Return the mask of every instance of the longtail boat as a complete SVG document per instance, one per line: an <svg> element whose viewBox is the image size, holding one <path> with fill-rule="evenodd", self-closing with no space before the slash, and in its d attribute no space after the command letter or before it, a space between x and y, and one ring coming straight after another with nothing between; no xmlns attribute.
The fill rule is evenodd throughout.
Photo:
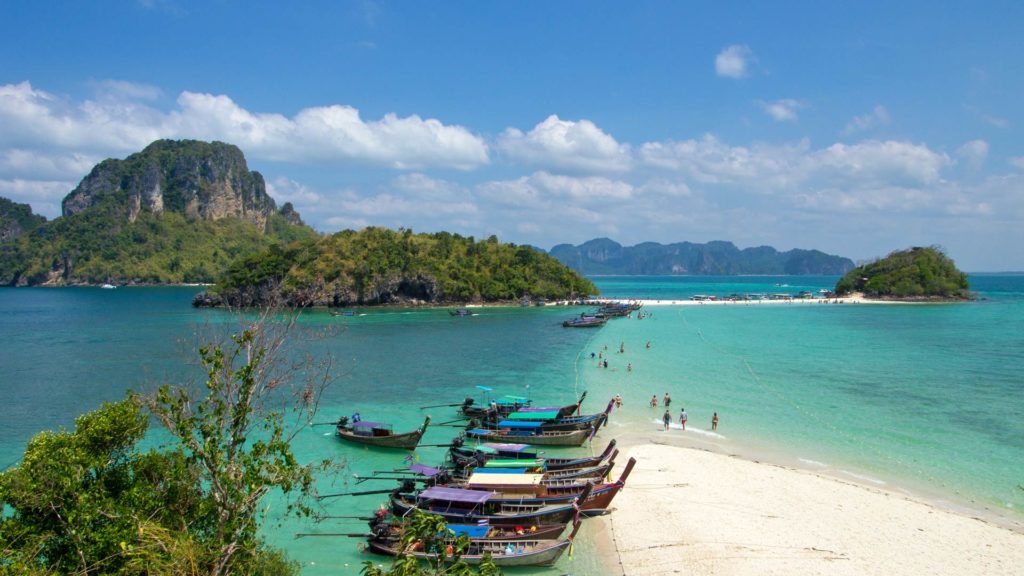
<svg viewBox="0 0 1024 576"><path fill-rule="evenodd" d="M482 483L460 488L444 486L440 488L455 490L465 498L482 498L464 493L475 491L489 495L482 500L489 505L491 510L499 510L502 514L513 513L542 515L554 506L574 504L580 513L587 516L604 514L610 508L612 500L624 486L636 462L634 458L630 458L617 480L611 483L576 485L574 490L565 486L549 490L543 495L538 495L527 490L513 488L508 491L500 491ZM407 510L415 506L421 497L427 501L425 505L419 507L430 512L442 514L453 521L467 521L480 519L479 511L469 510L465 507L453 504L439 505L429 500L436 495L430 487L418 495L402 494L398 491L392 493L392 506L398 515L396 503L401 503ZM448 508L461 512L461 514L446 515ZM509 522L505 520L491 518L491 522ZM543 521L562 521L549 518ZM447 491L441 495L448 495Z"/></svg>
<svg viewBox="0 0 1024 576"><path fill-rule="evenodd" d="M527 459L542 460L547 471L581 468L597 465L607 460L615 450L616 440L612 439L602 453L596 456L575 458L553 457L541 457L542 453L535 450L533 446L526 444L494 443L484 443L474 446L465 446L461 438L455 440L449 450L449 458L455 466L464 468L472 462L479 465L493 459Z"/></svg>
<svg viewBox="0 0 1024 576"><path fill-rule="evenodd" d="M581 317L568 320L562 322L562 326L568 328L594 328L603 326L607 322L607 318L597 317Z"/></svg>
<svg viewBox="0 0 1024 576"><path fill-rule="evenodd" d="M474 565L479 564L486 555L490 555L495 565L501 567L528 566L548 566L554 563L570 545L579 530L580 521L576 518L572 532L566 539L540 539L526 538L510 540L471 539L469 546L459 558L469 564ZM394 556L402 554L410 554L421 560L436 560L440 552L417 548L416 543L409 549L400 549L400 543L393 539L381 539L372 538L367 541L368 548L375 553ZM442 539L434 546L446 546L451 541Z"/></svg>
<svg viewBox="0 0 1024 576"><path fill-rule="evenodd" d="M605 411L593 414L573 416L560 416L557 411L539 411L535 410L525 411L516 411L505 415L503 419L497 420L490 418L483 421L485 428L505 428L507 422L541 422L540 428L545 431L566 431L596 428L606 424L609 416L614 406L614 401L609 401ZM475 423L471 422L471 427L478 427Z"/></svg>
<svg viewBox="0 0 1024 576"><path fill-rule="evenodd" d="M565 431L558 430L552 431L543 430L540 422L530 422L502 421L502 428L498 429L482 428L472 428L466 431L466 435L483 441L506 442L524 442L535 445L554 446L580 446L590 438L596 429L569 430Z"/></svg>
<svg viewBox="0 0 1024 576"><path fill-rule="evenodd" d="M452 531L455 537L466 535L472 540L481 540L502 541L524 539L540 540L558 538L565 530L567 523L531 524L525 526L516 524L468 524L446 523L447 529ZM371 536L380 540L397 539L401 536L402 524L400 519L393 517L375 516L369 522Z"/></svg>
<svg viewBox="0 0 1024 576"><path fill-rule="evenodd" d="M460 523L479 523L483 521L496 524L527 523L534 524L568 522L580 514L580 508L573 503L545 504L518 503L511 500L504 501L488 491L435 486L421 491L414 495L393 491L390 497L392 513L397 516L404 516L414 509L418 509L444 517L446 521ZM593 487L589 483L577 499L584 502L589 496Z"/></svg>
<svg viewBox="0 0 1024 576"><path fill-rule="evenodd" d="M427 415L421 428L411 432L394 434L391 424L361 420L350 424L347 417L341 417L337 423L336 430L338 437L346 440L379 447L398 448L410 450L415 449L430 423L431 418Z"/></svg>
<svg viewBox="0 0 1024 576"><path fill-rule="evenodd" d="M532 407L529 399L517 396L505 396L495 400L489 405L476 406L473 398L467 397L460 408L460 413L468 418L482 418L489 417L489 414L497 413L499 417L514 412L542 412L557 411L560 418L578 412L588 392L584 391L576 404L554 407Z"/></svg>

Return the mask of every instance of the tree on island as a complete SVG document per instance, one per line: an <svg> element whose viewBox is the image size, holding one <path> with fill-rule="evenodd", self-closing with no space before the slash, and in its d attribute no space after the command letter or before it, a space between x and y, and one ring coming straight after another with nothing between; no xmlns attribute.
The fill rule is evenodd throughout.
<svg viewBox="0 0 1024 576"><path fill-rule="evenodd" d="M938 299L959 300L971 298L967 275L957 269L952 260L946 256L938 246L926 247L914 247L908 250L891 252L887 257L858 267L843 276L836 285L835 291L838 296L859 292L870 298L898 299Z"/></svg>
<svg viewBox="0 0 1024 576"><path fill-rule="evenodd" d="M65 574L248 574L272 576L298 574L300 566L266 543L257 531L262 518L258 505L270 490L280 491L288 500L288 514L309 515L315 495L314 477L332 464L299 465L291 450L290 441L315 415L321 394L329 381L330 360L317 362L285 353L284 343L293 321L275 325L267 314L231 338L230 344L209 344L200 349L200 360L206 372L205 395L192 388L165 386L151 396L134 395L77 418L75 431L41 432L30 441L22 462L0 475L0 573ZM138 444L146 434L149 418L144 408L164 424L176 442L159 450L139 451ZM292 376L312 373L293 389ZM297 419L286 426L285 415Z"/></svg>

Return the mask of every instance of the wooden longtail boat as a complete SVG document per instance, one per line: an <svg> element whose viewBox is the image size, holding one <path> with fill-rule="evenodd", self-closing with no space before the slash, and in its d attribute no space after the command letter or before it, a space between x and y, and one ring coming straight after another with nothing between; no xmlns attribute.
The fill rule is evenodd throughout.
<svg viewBox="0 0 1024 576"><path fill-rule="evenodd" d="M347 417L341 417L338 422L336 428L337 435L343 439L364 444L380 447L397 448L410 450L415 449L430 423L431 418L427 415L421 428L411 432L397 434L393 432L390 424L366 421L363 420L350 424Z"/></svg>
<svg viewBox="0 0 1024 576"><path fill-rule="evenodd" d="M495 565L501 567L528 566L548 566L554 563L570 545L579 530L580 521L576 518L572 532L566 539L542 539L492 540L484 539L470 540L470 545L459 558L469 564L474 565L479 564L486 554L490 555ZM368 548L373 552L386 555L412 554L416 558L424 560L436 560L440 553L432 551L413 548L409 550L400 550L399 543L392 539L382 540L372 538L367 541ZM434 546L446 546L449 541L441 540Z"/></svg>
<svg viewBox="0 0 1024 576"><path fill-rule="evenodd" d="M484 405L476 406L474 398L466 397L460 409L460 413L468 418L485 418L492 412L497 412L500 417L513 412L540 412L557 411L560 418L578 412L588 392L584 391L577 403L558 407L531 407L529 399L516 396L507 396L497 399L490 405Z"/></svg>
<svg viewBox="0 0 1024 576"><path fill-rule="evenodd" d="M497 459L531 459L543 461L547 472L566 469L584 468L597 465L607 460L615 450L616 440L612 439L602 453L596 456L575 458L554 457L544 457L531 446L527 444L489 443L483 443L476 446L465 446L459 438L459 442L454 442L449 451L449 458L456 467L465 467L471 463L478 465L485 464L488 460Z"/></svg>
<svg viewBox="0 0 1024 576"><path fill-rule="evenodd" d="M603 326L607 322L607 318L593 317L581 317L561 322L563 327L572 328L594 328Z"/></svg>
<svg viewBox="0 0 1024 576"><path fill-rule="evenodd" d="M568 523L533 524L524 526L515 524L464 524L448 523L447 528L453 532L456 537L464 535L473 540L503 541L527 539L536 540L557 539L564 531ZM370 537L374 537L382 541L390 539L398 539L401 534L401 521L395 518L389 519L375 517L369 522L371 533Z"/></svg>
<svg viewBox="0 0 1024 576"><path fill-rule="evenodd" d="M456 495L463 498L480 499L480 496L474 496L470 493L474 491L488 495L483 500L492 511L498 511L502 514L514 513L543 515L554 507L575 503L577 511L587 516L604 514L610 507L613 499L624 486L636 462L634 458L630 458L616 482L592 485L588 483L578 492L564 488L551 490L548 494L540 495L519 491L488 490L486 486L479 484L472 487L462 488L440 487L458 491ZM452 521L462 522L479 520L482 516L472 508L452 503L441 504L431 501L433 487L415 496L392 493L392 505L398 515L396 502L400 502L408 509L416 506L421 497L426 501L419 507L430 512L444 515ZM490 518L491 523L508 521ZM450 516L445 513L449 510L458 511ZM548 519L543 521L561 521Z"/></svg>
<svg viewBox="0 0 1024 576"><path fill-rule="evenodd" d="M446 521L458 523L478 523L482 521L497 524L505 524L514 523L522 525L567 522L576 517L581 509L572 503L548 504L519 504L511 500L503 501L490 492L484 491L436 486L423 490L416 495L405 494L395 491L390 496L392 513L397 516L404 516L414 509L418 509L444 517ZM578 496L578 500L585 501L589 496L593 487L589 483L582 493Z"/></svg>
<svg viewBox="0 0 1024 576"><path fill-rule="evenodd" d="M526 422L504 421L502 429L473 428L466 431L466 435L483 441L506 442L524 442L535 445L556 446L580 446L590 438L595 429L590 429L563 431L542 431L540 422Z"/></svg>
<svg viewBox="0 0 1024 576"><path fill-rule="evenodd" d="M604 412L586 415L571 416L560 416L557 411L539 411L535 410L525 411L517 411L507 414L503 419L485 418L482 427L471 421L470 427L497 428L507 428L509 422L541 422L540 429L544 431L566 431L598 428L606 424L615 402L610 400Z"/></svg>

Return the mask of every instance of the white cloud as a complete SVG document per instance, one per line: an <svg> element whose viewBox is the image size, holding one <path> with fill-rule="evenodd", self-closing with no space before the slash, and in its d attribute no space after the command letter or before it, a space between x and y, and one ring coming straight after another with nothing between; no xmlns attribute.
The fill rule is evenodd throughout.
<svg viewBox="0 0 1024 576"><path fill-rule="evenodd" d="M5 150L0 150L0 177L7 176L31 175L35 179L45 180L50 179L69 179L80 178L86 175L101 158L77 153L54 154L47 151L10 148Z"/></svg>
<svg viewBox="0 0 1024 576"><path fill-rule="evenodd" d="M986 141L980 139L976 139L966 143L957 149L957 156L964 160L968 166L974 169L980 168L984 163L988 155L989 147Z"/></svg>
<svg viewBox="0 0 1024 576"><path fill-rule="evenodd" d="M267 190L268 194L276 200L278 206L290 201L295 206L307 206L319 204L322 200L322 196L305 185L296 181L283 177L278 177L271 181L266 182Z"/></svg>
<svg viewBox="0 0 1024 576"><path fill-rule="evenodd" d="M1024 170L1024 156L1020 156L1014 157L1009 158L1008 163L1013 167L1019 170Z"/></svg>
<svg viewBox="0 0 1024 576"><path fill-rule="evenodd" d="M526 133L514 128L508 128L498 137L496 146L513 160L571 170L608 171L626 171L632 163L630 146L619 143L589 120L572 121L562 120L556 115L552 115Z"/></svg>
<svg viewBox="0 0 1024 576"><path fill-rule="evenodd" d="M118 85L120 99L102 98L70 104L24 82L0 86L0 146L60 148L99 155L137 151L152 141L162 138L190 138L228 141L241 147L249 158L307 163L373 165L404 169L430 167L472 169L489 163L487 143L461 126L446 125L435 119L424 119L415 115L404 117L388 114L376 121L364 121L355 108L339 105L304 109L291 118L279 114L250 112L239 106L229 96L184 92L177 99L178 108L166 113L128 98L131 94L148 96L147 90Z"/></svg>
<svg viewBox="0 0 1024 576"><path fill-rule="evenodd" d="M748 75L748 63L753 60L753 53L746 45L731 45L720 52L715 59L715 69L718 76L740 79Z"/></svg>
<svg viewBox="0 0 1024 576"><path fill-rule="evenodd" d="M847 124L843 130L843 134L848 135L872 129L880 126L884 126L889 124L891 120L888 110L883 105L876 105L871 112L852 118Z"/></svg>
<svg viewBox="0 0 1024 576"><path fill-rule="evenodd" d="M52 219L61 215L61 202L63 198L74 186L74 182L62 181L34 181L18 179L0 179L0 197L5 197L15 202L29 204L34 213L40 214Z"/></svg>
<svg viewBox="0 0 1024 576"><path fill-rule="evenodd" d="M509 206L559 209L578 203L627 200L633 196L635 189L631 184L602 177L577 177L551 174L543 171L512 180L488 182L479 186L478 191L482 196L492 201Z"/></svg>
<svg viewBox="0 0 1024 576"><path fill-rule="evenodd" d="M770 116L777 121L795 121L798 119L797 110L806 106L803 102L792 99L781 99L773 102L758 101L758 105Z"/></svg>
<svg viewBox="0 0 1024 576"><path fill-rule="evenodd" d="M939 181L941 169L952 163L947 155L933 151L926 146L907 142L867 140L851 145L836 143L823 150L810 154L806 160L810 175L821 178L832 178L850 183L874 185L880 182L895 185L905 182L929 184Z"/></svg>

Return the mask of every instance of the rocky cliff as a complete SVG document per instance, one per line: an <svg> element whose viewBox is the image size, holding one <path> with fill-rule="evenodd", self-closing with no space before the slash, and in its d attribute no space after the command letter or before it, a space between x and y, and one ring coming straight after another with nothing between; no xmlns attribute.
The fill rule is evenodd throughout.
<svg viewBox="0 0 1024 576"><path fill-rule="evenodd" d="M233 217L253 223L260 229L265 228L268 216L276 211L275 201L267 194L262 175L248 169L243 153L236 146L220 142L159 140L123 160L109 159L97 165L63 201L62 210L65 217L74 215L107 199L112 199L122 206L127 222L134 222L142 211L158 214L167 211L177 212L194 219L211 220ZM297 221L297 215L290 209L290 216Z"/></svg>
<svg viewBox="0 0 1024 576"><path fill-rule="evenodd" d="M37 228L46 222L46 218L33 213L29 205L16 203L8 199L0 197L0 242L5 242L16 238Z"/></svg>

